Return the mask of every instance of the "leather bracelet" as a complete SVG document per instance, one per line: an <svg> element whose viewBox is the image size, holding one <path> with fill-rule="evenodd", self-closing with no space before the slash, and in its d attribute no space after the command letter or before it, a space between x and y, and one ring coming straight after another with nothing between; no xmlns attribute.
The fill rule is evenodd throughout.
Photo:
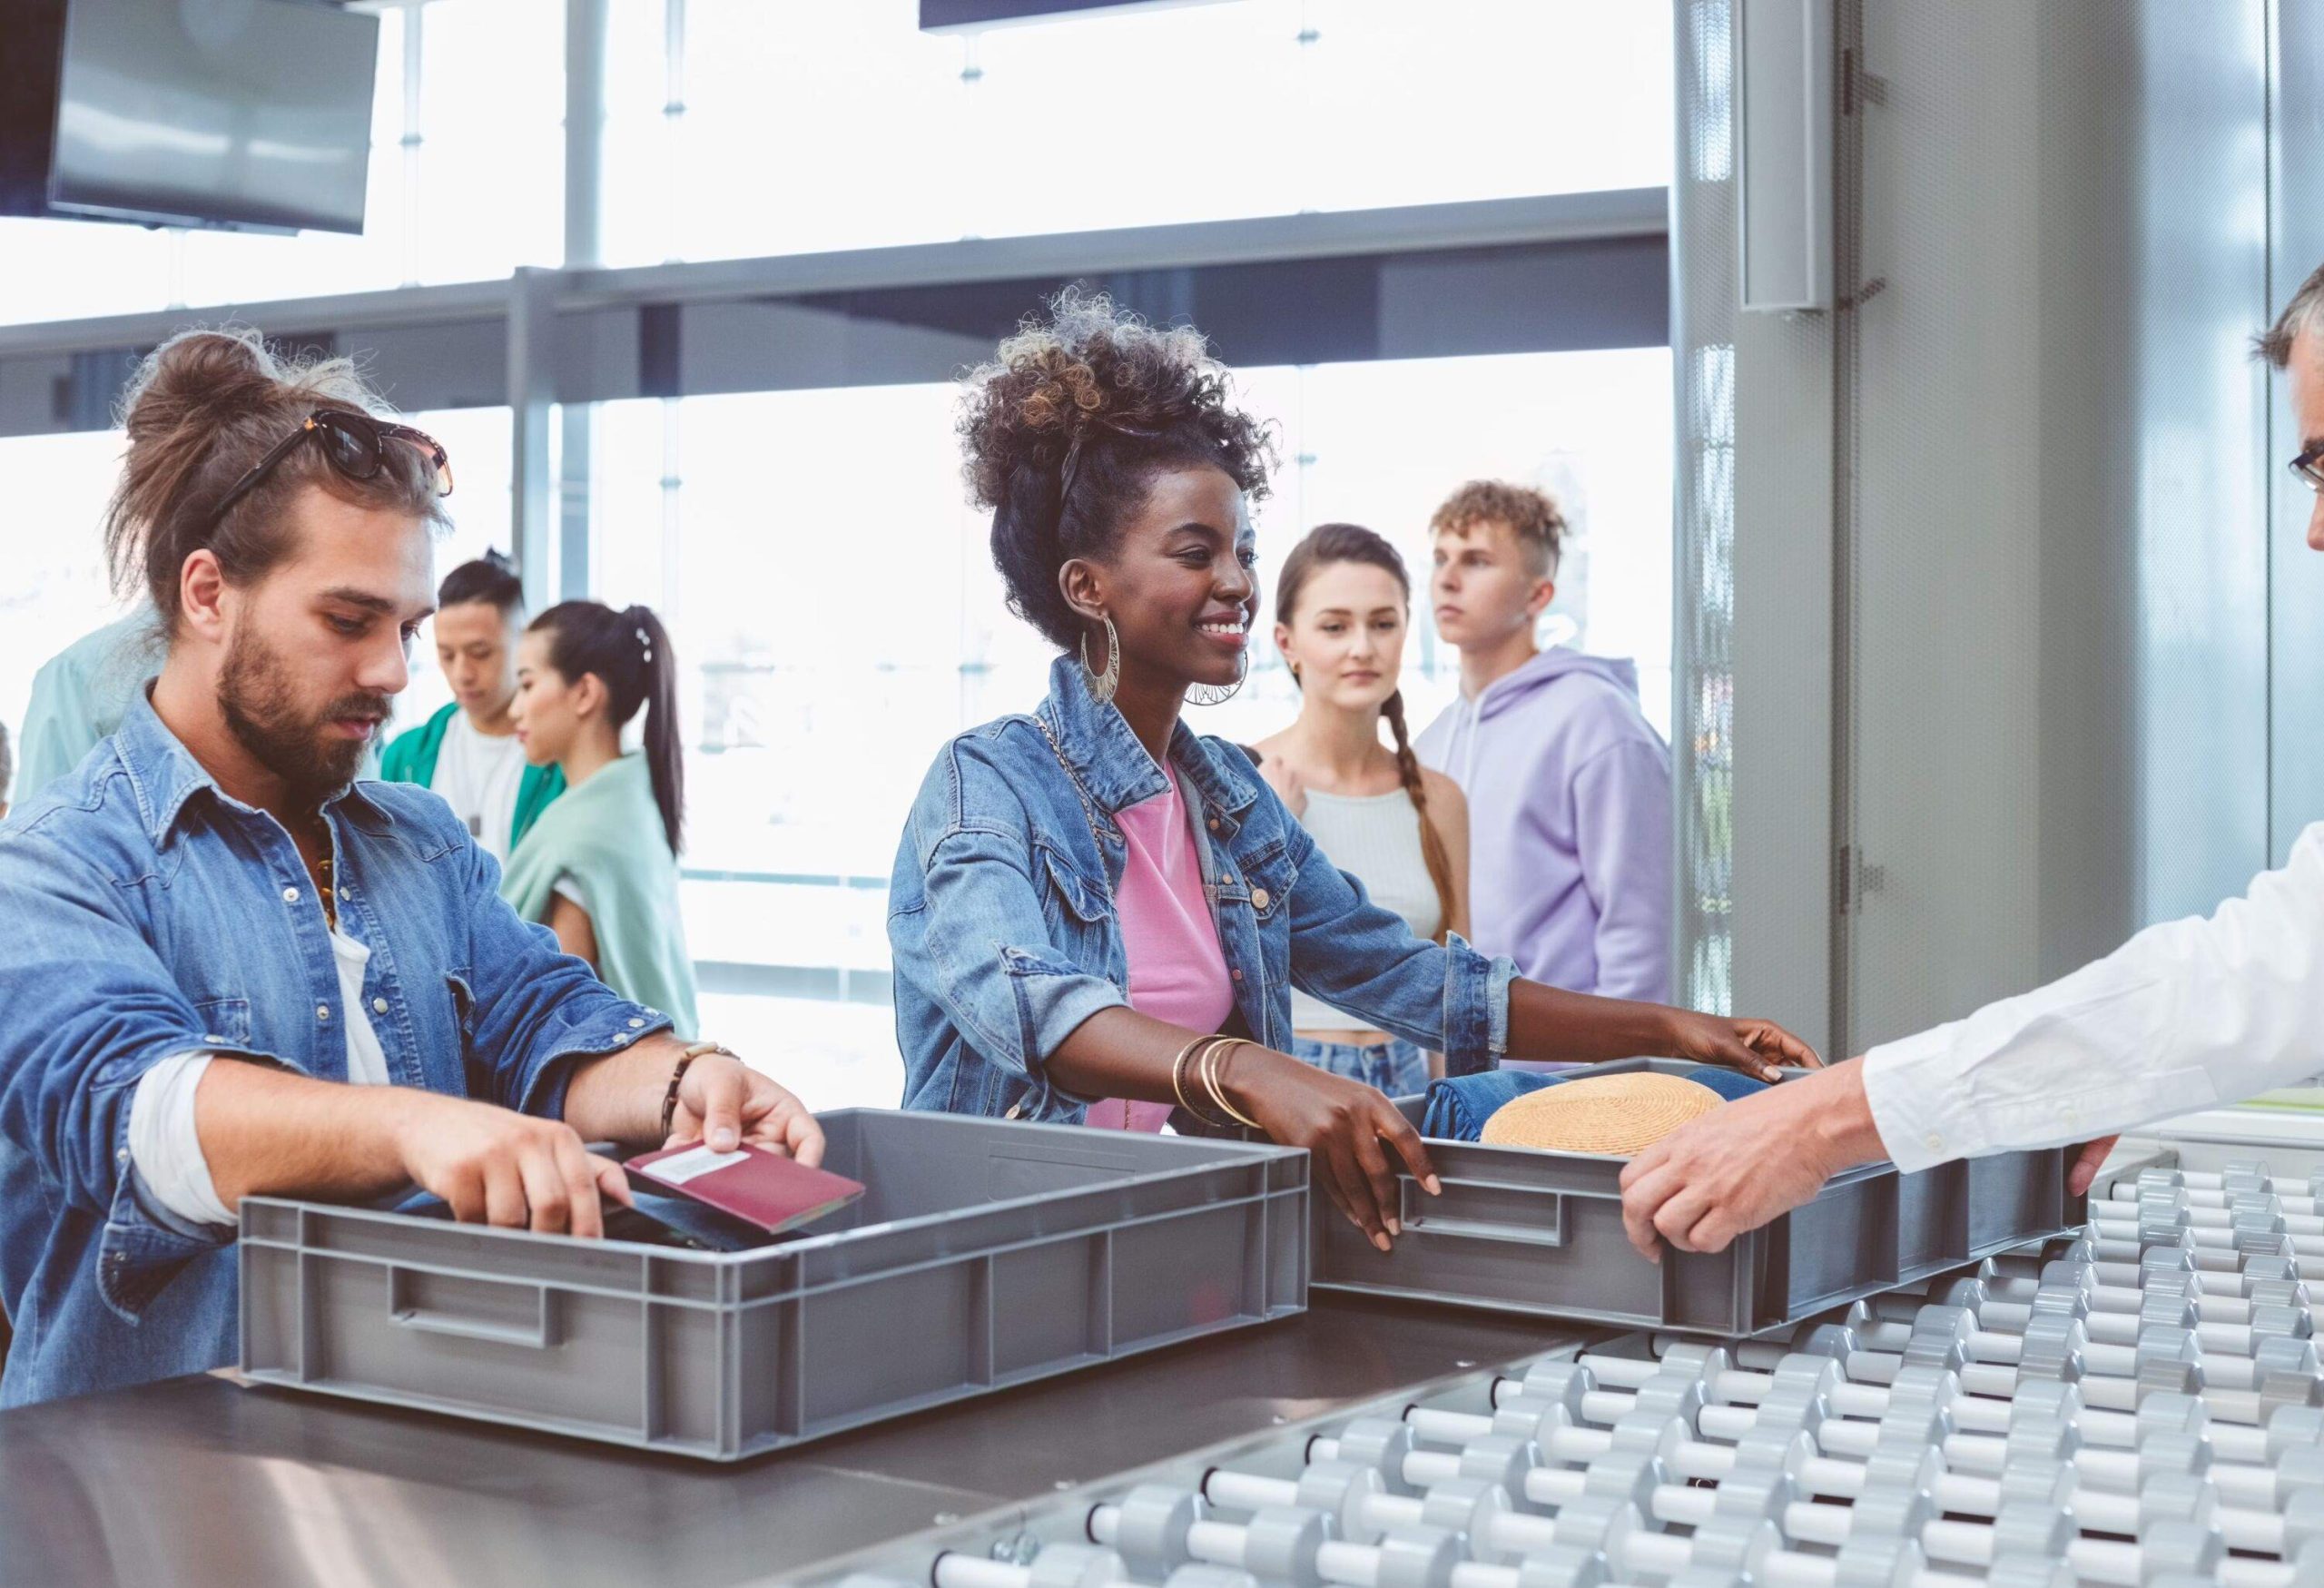
<svg viewBox="0 0 2324 1588"><path fill-rule="evenodd" d="M1180 1085L1180 1077L1188 1060L1194 1061L1197 1075L1211 1060L1211 1054L1231 1041L1236 1041L1236 1037L1195 1037L1195 1041L1178 1050L1178 1058L1171 1061L1171 1075L1169 1084L1187 1113L1216 1130L1223 1130L1234 1122L1234 1119L1219 1119L1212 1114L1206 1114L1186 1094L1186 1088Z"/></svg>
<svg viewBox="0 0 2324 1588"><path fill-rule="evenodd" d="M676 1060L662 1105L658 1141L666 1142L671 1135L683 1080L686 1071L695 1059L707 1054L716 1053L739 1060L739 1056L716 1042L695 1042L684 1049Z"/></svg>
<svg viewBox="0 0 2324 1588"><path fill-rule="evenodd" d="M1174 1059L1171 1072L1171 1084L1179 1107L1197 1118L1201 1117L1187 1100L1183 1086L1183 1073L1186 1063L1191 1055L1206 1041L1216 1040L1198 1036L1184 1046Z"/></svg>

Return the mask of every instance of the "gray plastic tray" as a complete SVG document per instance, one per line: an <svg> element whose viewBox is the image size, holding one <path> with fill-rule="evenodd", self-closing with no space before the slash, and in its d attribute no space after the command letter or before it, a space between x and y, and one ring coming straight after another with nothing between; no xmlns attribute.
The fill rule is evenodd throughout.
<svg viewBox="0 0 2324 1588"><path fill-rule="evenodd" d="M1589 1323L1721 1336L1748 1335L1788 1326L1811 1315L2065 1231L2083 1219L2084 1199L2066 1195L2067 1149L2010 1153L1906 1175L1882 1162L1838 1174L1813 1201L1714 1254L1664 1253L1659 1265L1640 1258L1628 1244L1620 1215L1621 1158L1431 1141L1444 1194L1432 1198L1402 1176L1403 1236L1384 1255L1321 1198L1313 1208L1313 1284L1319 1288L1521 1313ZM1590 1067L1590 1075L1646 1070L1678 1074L1699 1067L1669 1060L1632 1060ZM1397 1105L1417 1125L1425 1100L1412 1097Z"/></svg>
<svg viewBox="0 0 2324 1588"><path fill-rule="evenodd" d="M721 1253L494 1229L413 1216L270 1198L242 1200L240 1246L241 1363L249 1379L716 1460L732 1460L1171 1343L1303 1311L1307 1299L1307 1158L1295 1149L917 1113L852 1110L823 1116L829 1167L870 1187L863 1198L798 1238L753 1252Z"/></svg>

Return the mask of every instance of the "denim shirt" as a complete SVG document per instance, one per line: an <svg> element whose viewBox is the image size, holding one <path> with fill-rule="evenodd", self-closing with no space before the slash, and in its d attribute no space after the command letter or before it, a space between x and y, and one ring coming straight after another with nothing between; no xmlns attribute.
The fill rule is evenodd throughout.
<svg viewBox="0 0 2324 1588"><path fill-rule="evenodd" d="M889 922L897 1025L910 1109L1079 1123L1090 1100L1052 1082L1044 1061L1097 1011L1128 1003L1128 965L1114 899L1128 855L1116 814L1166 790L1166 776L1115 707L1093 699L1078 660L1061 656L1036 716L1009 716L954 738L935 759L906 825L891 879ZM1168 754L1188 789L1198 858L1242 1023L1264 1045L1285 1050L1292 1041L1289 990L1295 985L1405 1040L1444 1053L1452 1075L1496 1067L1506 1048L1511 960L1483 958L1454 937L1445 947L1413 936L1402 917L1370 902L1358 880L1334 868L1236 745L1195 735L1180 723Z"/></svg>
<svg viewBox="0 0 2324 1588"><path fill-rule="evenodd" d="M140 1076L161 1059L195 1050L247 1057L322 1080L346 1080L345 1012L326 920L297 848L275 818L230 798L161 723L141 691L115 734L0 827L0 1294L15 1332L0 1386L2 1406L223 1366L236 1356L237 1274L233 1228L186 1225L143 1187L127 1147L132 1100ZM669 1024L665 1017L620 999L497 896L497 868L437 795L414 786L361 782L328 803L341 927L370 947L362 996L394 1081L558 1118L575 1059L613 1051Z"/></svg>

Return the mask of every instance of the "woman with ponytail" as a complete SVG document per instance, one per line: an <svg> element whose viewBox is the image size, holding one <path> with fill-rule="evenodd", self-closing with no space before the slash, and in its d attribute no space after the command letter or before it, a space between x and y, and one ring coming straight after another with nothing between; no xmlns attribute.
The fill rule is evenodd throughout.
<svg viewBox="0 0 2324 1588"><path fill-rule="evenodd" d="M518 645L513 719L530 764L560 767L568 792L544 811L512 853L500 892L522 917L548 925L566 952L590 963L602 980L626 998L669 1014L680 1031L696 1030L696 984L681 919L677 857L683 843L683 756L676 714L676 669L667 635L656 615L641 605L619 610L586 599L553 606L532 622ZM623 753L621 730L644 710L643 752Z"/></svg>
<svg viewBox="0 0 2324 1588"><path fill-rule="evenodd" d="M970 376L960 430L972 498L991 514L990 547L1011 607L1057 646L1046 697L1032 710L959 735L937 755L901 834L888 904L906 1107L1137 1129L1246 1128L1311 1151L1314 1183L1384 1251L1400 1230L1399 1166L1432 1194L1439 1188L1419 1133L1379 1090L1290 1056L1294 987L1419 1048L1443 1052L1454 1075L1494 1068L1503 1055L1548 1061L1669 1054L1763 1071L1812 1056L1774 1025L1578 995L1516 979L1512 963L1418 935L1329 863L1236 745L1191 731L1182 711L1230 695L1242 681L1258 597L1249 501L1265 494L1270 451L1265 428L1234 401L1231 379L1192 329L1154 329L1101 298L1067 292Z"/></svg>
<svg viewBox="0 0 2324 1588"><path fill-rule="evenodd" d="M1301 714L1294 725L1260 744L1262 774L1335 866L1362 881L1372 902L1400 914L1415 936L1444 942L1452 932L1466 935L1467 807L1460 788L1443 774L1421 767L1412 749L1398 683L1410 616L1410 581L1402 559L1384 537L1354 524L1325 524L1295 547L1278 576L1274 637L1302 692ZM1295 988L1292 994L1293 1055L1398 1096L1419 1094L1432 1078L1427 1052ZM1380 741L1384 717L1393 736L1393 751Z"/></svg>

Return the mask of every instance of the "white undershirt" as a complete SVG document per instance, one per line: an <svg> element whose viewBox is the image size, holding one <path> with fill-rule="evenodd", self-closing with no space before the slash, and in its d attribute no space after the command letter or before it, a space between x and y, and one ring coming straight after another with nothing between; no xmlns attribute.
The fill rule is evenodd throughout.
<svg viewBox="0 0 2324 1588"><path fill-rule="evenodd" d="M195 1090L215 1054L196 1050L172 1056L155 1064L139 1080L131 1106L129 1145L133 1163L147 1189L172 1213L191 1223L230 1225L237 1221L218 1198L195 1124ZM344 932L333 931L331 940L340 990L340 1009L331 1014L345 1029L347 1080L352 1084L389 1085L390 1080L386 1059L369 1015L385 1011L385 999L367 1007L361 993L370 950Z"/></svg>
<svg viewBox="0 0 2324 1588"><path fill-rule="evenodd" d="M509 856L511 831L527 763L522 744L513 734L496 737L478 733L464 710L455 709L441 744L430 787L450 805L479 845L505 866Z"/></svg>

